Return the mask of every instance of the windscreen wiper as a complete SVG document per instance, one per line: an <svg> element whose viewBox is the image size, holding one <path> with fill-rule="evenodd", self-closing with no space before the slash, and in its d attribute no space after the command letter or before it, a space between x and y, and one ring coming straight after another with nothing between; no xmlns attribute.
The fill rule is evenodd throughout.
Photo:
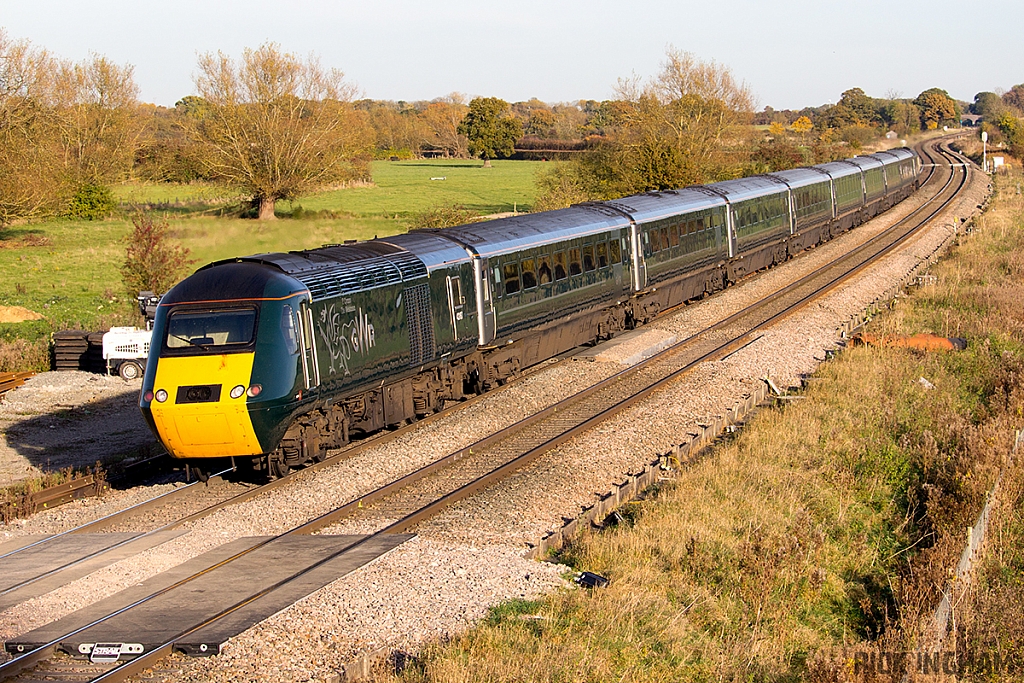
<svg viewBox="0 0 1024 683"><path fill-rule="evenodd" d="M212 349L210 346L206 345L189 338L184 337L168 332L168 335L174 338L207 351Z"/></svg>

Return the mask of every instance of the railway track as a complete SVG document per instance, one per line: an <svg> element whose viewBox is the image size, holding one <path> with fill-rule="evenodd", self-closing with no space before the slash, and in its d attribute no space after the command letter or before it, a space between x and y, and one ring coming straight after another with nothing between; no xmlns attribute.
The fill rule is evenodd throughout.
<svg viewBox="0 0 1024 683"><path fill-rule="evenodd" d="M228 564L282 539L315 534L345 520L370 534L341 547L322 562L283 579L129 662L107 663L108 669L87 668L84 679L78 672L81 667L51 656L63 637L0 667L0 680L24 671L30 681L45 678L48 670L30 669L46 659L62 669L61 680L122 680L152 666L175 646L201 630L275 591L337 557L384 536L404 533L447 507L491 485L578 434L624 410L665 387L698 363L725 356L743 346L761 329L790 314L857 274L872 262L911 238L919 229L944 208L967 181L968 171L950 167L949 177L931 200L901 221L836 262L822 268L700 333L559 403L356 500L226 559ZM275 487L325 467L377 442L372 440L341 452L318 465L270 484ZM176 582L175 588L202 579L204 571ZM932 166L924 185L931 185L938 171ZM953 152L937 152L935 157L944 156L955 159ZM160 596L152 595L137 603L141 605ZM395 438L402 429L385 436Z"/></svg>
<svg viewBox="0 0 1024 683"><path fill-rule="evenodd" d="M829 292L905 242L943 210L967 183L968 175L965 165L959 174L951 164L949 176L932 199L882 233L847 254L710 327L621 372L515 424L424 467L331 513L332 524L349 518L348 528L385 533L404 532L449 506L481 491L565 442L636 404L703 362L720 359L750 343L760 331ZM933 166L925 182L931 182L936 170ZM944 155L963 163L951 152L940 152Z"/></svg>

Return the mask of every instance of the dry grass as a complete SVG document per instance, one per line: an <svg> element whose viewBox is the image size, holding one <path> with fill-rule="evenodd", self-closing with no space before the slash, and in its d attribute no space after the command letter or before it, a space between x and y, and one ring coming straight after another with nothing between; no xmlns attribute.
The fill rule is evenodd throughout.
<svg viewBox="0 0 1024 683"><path fill-rule="evenodd" d="M963 660L978 659L977 654L998 652L1004 660L1013 660L1018 667L1017 674L1020 681L1024 665L1024 554L1024 471L1018 459L1016 466L1007 469L1000 486L1000 495L992 512L989 533L991 537L977 571L977 580L955 605L955 630L952 645ZM976 675L984 672L972 671Z"/></svg>
<svg viewBox="0 0 1024 683"><path fill-rule="evenodd" d="M452 681L642 681L728 679L783 680L805 676L813 669L826 679L842 664L832 652L877 637L904 614L917 616L921 606L905 604L902 566L956 517L962 499L974 499L986 487L987 471L979 471L961 493L934 501L927 492L931 483L958 469L972 430L969 423L951 418L963 408L955 391L927 391L917 382L924 363L933 382L953 389L958 383L938 359L923 359L906 352L857 349L825 368L805 400L787 409L762 411L742 434L684 473L675 484L641 505L633 523L585 539L561 558L572 566L608 576L612 585L596 592L568 591L541 602L506 605L473 632L427 650L419 668L404 674L407 680Z"/></svg>
<svg viewBox="0 0 1024 683"><path fill-rule="evenodd" d="M1009 178L994 209L979 222L978 231L933 271L938 284L918 292L905 306L872 322L872 332L912 333L925 331L968 337L966 352L929 354L901 349L855 348L823 367L803 400L783 409L762 410L736 438L722 443L675 482L629 510L628 523L584 538L560 558L574 569L594 571L612 579L606 589L566 591L537 602L513 602L495 609L487 621L448 642L431 645L398 678L409 681L478 681L849 680L851 649L885 651L913 649L923 644L922 624L934 607L964 542L963 529L974 521L1024 415L1024 322L1019 301L1024 300L1024 207ZM1003 529L1016 542L990 563L991 588L979 599L973 632L1004 643L1012 629L1019 647L1020 616L1000 617L999 600L1023 607L1024 524L1019 484Z"/></svg>
<svg viewBox="0 0 1024 683"><path fill-rule="evenodd" d="M14 338L8 339L0 338L0 372L19 372L28 370L41 371L49 370L50 364L49 344L47 340L39 340L31 341L20 338Z"/></svg>
<svg viewBox="0 0 1024 683"><path fill-rule="evenodd" d="M94 470L87 469L80 471L70 467L61 470L49 472L13 485L0 488L0 521L6 524L15 519L27 516L28 512L27 507L28 500L31 494L81 478L89 474L95 474L100 481L104 480L104 473L98 464Z"/></svg>

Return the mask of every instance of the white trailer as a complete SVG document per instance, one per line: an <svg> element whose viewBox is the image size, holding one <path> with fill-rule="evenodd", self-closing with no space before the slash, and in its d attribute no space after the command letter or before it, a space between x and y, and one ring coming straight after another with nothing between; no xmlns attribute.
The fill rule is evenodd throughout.
<svg viewBox="0 0 1024 683"><path fill-rule="evenodd" d="M102 338L102 351L108 374L117 374L125 380L133 380L142 376L150 350L151 330L145 330L134 327L112 327Z"/></svg>
<svg viewBox="0 0 1024 683"><path fill-rule="evenodd" d="M146 320L146 330L133 327L113 327L102 336L102 351L108 374L117 374L126 380L133 380L142 376L149 355L153 322L160 297L151 291L140 292L137 298L140 313Z"/></svg>

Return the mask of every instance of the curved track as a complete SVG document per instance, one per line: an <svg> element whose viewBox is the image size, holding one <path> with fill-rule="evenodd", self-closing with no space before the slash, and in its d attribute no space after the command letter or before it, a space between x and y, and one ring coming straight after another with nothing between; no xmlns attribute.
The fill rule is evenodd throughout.
<svg viewBox="0 0 1024 683"><path fill-rule="evenodd" d="M953 151L921 149L922 156L933 160L921 188L935 194L907 217L844 256L701 332L680 342L662 352L532 416L315 519L224 560L226 564L280 538L317 533L344 519L373 535L343 548L344 553L379 535L405 532L451 505L497 482L565 441L615 415L665 387L702 362L721 358L750 342L759 331L807 305L906 242L949 204L967 183L970 169ZM129 662L116 664L98 676L96 667L84 679L68 672L60 677L66 680L122 680L155 664L175 646L173 640ZM64 658L50 659L62 638L0 666L0 680L25 672L36 679L47 675L45 670L28 671L42 662L61 667L69 666ZM217 509L298 479L380 441L371 438L308 469L218 504ZM269 588L178 637L198 630L306 573L309 568ZM174 587L202 579L205 570L177 582ZM138 601L131 608L158 596L166 590ZM379 438L392 438L412 425Z"/></svg>

